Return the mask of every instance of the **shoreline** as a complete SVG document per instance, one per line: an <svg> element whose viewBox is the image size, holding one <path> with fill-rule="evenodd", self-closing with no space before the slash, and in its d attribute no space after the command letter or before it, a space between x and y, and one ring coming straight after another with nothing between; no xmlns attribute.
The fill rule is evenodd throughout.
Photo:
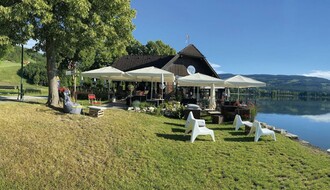
<svg viewBox="0 0 330 190"><path fill-rule="evenodd" d="M277 133L281 134L290 139L298 142L303 146L309 147L316 150L323 152L328 153L329 156L330 154L330 148L328 149L323 149L317 146L312 144L309 142L299 138L299 136L289 132L285 129L278 128L274 126L268 125L267 123L263 122L261 122L262 125L268 129L272 130L276 133Z"/></svg>

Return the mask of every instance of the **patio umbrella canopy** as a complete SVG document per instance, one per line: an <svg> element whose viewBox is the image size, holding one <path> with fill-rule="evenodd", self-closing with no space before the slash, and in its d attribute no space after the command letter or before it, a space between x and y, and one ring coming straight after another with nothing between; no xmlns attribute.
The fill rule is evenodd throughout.
<svg viewBox="0 0 330 190"><path fill-rule="evenodd" d="M134 81L135 79L131 76L120 70L110 66L106 67L83 72L80 74L84 77L95 78L103 79L107 79L111 81ZM109 82L108 88L108 92L110 92L110 84ZM110 95L108 95L108 100L110 100Z"/></svg>
<svg viewBox="0 0 330 190"><path fill-rule="evenodd" d="M231 88L238 88L238 100L239 98L239 89L242 88L259 87L265 87L266 85L266 83L252 79L252 78L245 77L240 75L236 75L236 76L229 78L225 80L225 86Z"/></svg>
<svg viewBox="0 0 330 190"><path fill-rule="evenodd" d="M218 78L213 77L199 73L194 73L196 74L189 75L182 77L178 78L177 83L178 81L178 86L210 86L210 88L213 84L217 87L224 87L225 85L224 81Z"/></svg>
<svg viewBox="0 0 330 190"><path fill-rule="evenodd" d="M259 87L265 87L266 85L266 83L252 79L252 78L245 77L240 75L236 75L236 76L229 78L225 80L225 85L226 87L235 88L242 88Z"/></svg>
<svg viewBox="0 0 330 190"><path fill-rule="evenodd" d="M112 80L123 81L134 81L134 78L131 76L120 70L110 66L106 67L105 67L88 71L82 72L82 74L80 74L84 77L95 78L100 78Z"/></svg>
<svg viewBox="0 0 330 190"><path fill-rule="evenodd" d="M178 81L178 86L198 86L198 87L202 86L206 87L205 86L211 87L210 101L209 108L211 109L215 109L216 105L215 98L215 87L224 87L225 84L224 81L218 78L213 77L199 73L195 73L195 74L184 76L186 77L182 77L178 78L177 83Z"/></svg>
<svg viewBox="0 0 330 190"><path fill-rule="evenodd" d="M135 78L136 78L136 81L140 81L151 82L151 97L153 97L153 82L161 82L163 85L165 81L166 82L174 82L175 79L174 74L168 71L151 66L152 67L147 67L139 69L133 70L126 72L126 73Z"/></svg>
<svg viewBox="0 0 330 190"><path fill-rule="evenodd" d="M161 82L162 74L164 82L174 82L174 74L168 71L151 66L153 67L151 67L147 67L139 69L128 71L126 73L134 77L140 81L153 82Z"/></svg>

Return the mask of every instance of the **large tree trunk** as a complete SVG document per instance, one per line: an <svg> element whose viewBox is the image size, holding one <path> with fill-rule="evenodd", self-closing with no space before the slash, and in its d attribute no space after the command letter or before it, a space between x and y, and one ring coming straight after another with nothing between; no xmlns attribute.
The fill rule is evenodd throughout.
<svg viewBox="0 0 330 190"><path fill-rule="evenodd" d="M56 54L53 39L50 38L46 40L46 49L47 65L48 85L49 85L48 90L48 100L47 102L48 106L55 107L59 107L59 101L58 86L56 74L57 74L56 59Z"/></svg>

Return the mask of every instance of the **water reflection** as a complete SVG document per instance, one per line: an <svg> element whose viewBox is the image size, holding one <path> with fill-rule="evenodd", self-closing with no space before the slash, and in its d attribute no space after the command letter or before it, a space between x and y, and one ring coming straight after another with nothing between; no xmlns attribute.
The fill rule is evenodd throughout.
<svg viewBox="0 0 330 190"><path fill-rule="evenodd" d="M330 148L330 111L330 101L314 101L292 100L281 100L261 99L257 100L258 112L256 119L260 121L265 122L278 128L286 129L286 130L299 136L299 138L305 140L309 142L313 145L321 148L326 150Z"/></svg>
<svg viewBox="0 0 330 190"><path fill-rule="evenodd" d="M303 115L302 117L312 120L316 122L321 122L330 123L330 113L326 113L328 114L316 115Z"/></svg>
<svg viewBox="0 0 330 190"><path fill-rule="evenodd" d="M288 115L320 115L329 113L330 107L330 102L325 100L323 101L314 101L292 100L289 99L285 100L280 100L264 99L260 99L256 101L260 112L265 113L290 114Z"/></svg>

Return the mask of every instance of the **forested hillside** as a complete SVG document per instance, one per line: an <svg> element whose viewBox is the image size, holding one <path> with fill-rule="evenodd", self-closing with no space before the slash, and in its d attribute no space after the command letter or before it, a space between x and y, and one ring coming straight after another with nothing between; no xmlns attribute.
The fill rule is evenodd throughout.
<svg viewBox="0 0 330 190"><path fill-rule="evenodd" d="M264 82L268 85L267 86L263 88L269 91L278 90L284 91L303 92L313 92L326 93L330 93L330 80L324 79L325 78L310 77L295 75L276 75L260 74L256 75L243 75L263 82ZM220 78L222 79L226 79L231 77L235 75L232 74L219 74Z"/></svg>

